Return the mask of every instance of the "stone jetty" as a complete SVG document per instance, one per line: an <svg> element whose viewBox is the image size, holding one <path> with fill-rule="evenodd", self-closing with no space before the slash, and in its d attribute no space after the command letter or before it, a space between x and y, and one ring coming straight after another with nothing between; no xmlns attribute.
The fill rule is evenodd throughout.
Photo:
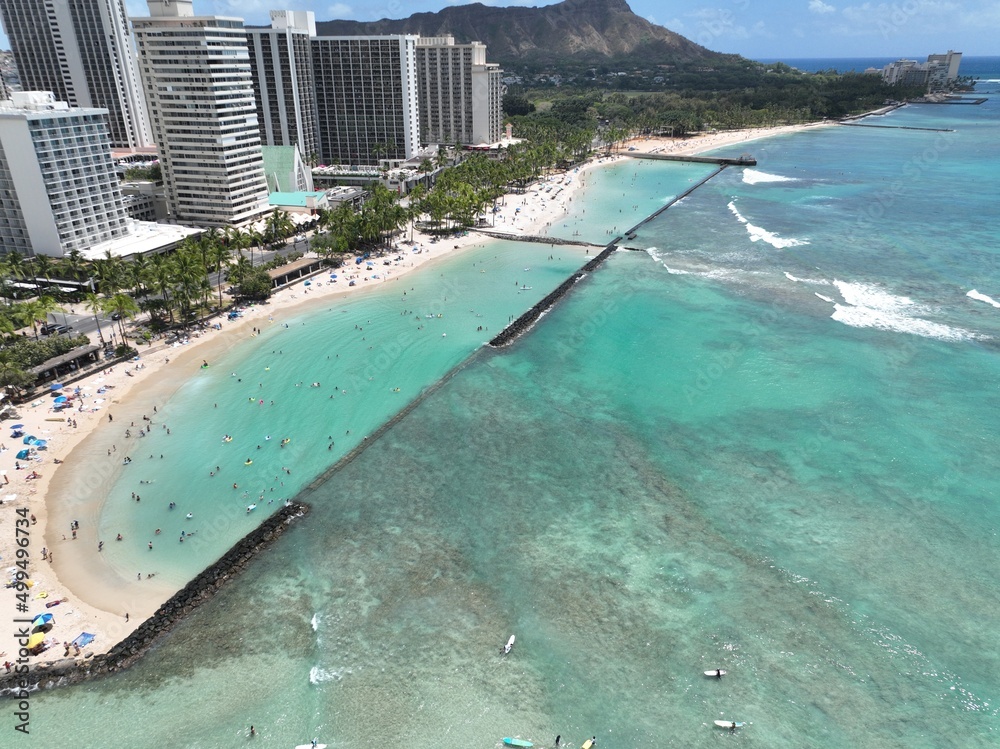
<svg viewBox="0 0 1000 749"><path fill-rule="evenodd" d="M106 653L87 658L67 659L49 664L31 665L31 656L27 657L29 669L26 673L0 673L0 697L16 698L24 693L76 683L116 673L133 665L181 620L201 605L213 597L216 592L246 568L259 553L271 545L298 518L308 513L309 505L293 501L281 508L237 543L216 562L206 569L168 600L130 635ZM8 659L15 662L20 658L19 654L8 654Z"/></svg>

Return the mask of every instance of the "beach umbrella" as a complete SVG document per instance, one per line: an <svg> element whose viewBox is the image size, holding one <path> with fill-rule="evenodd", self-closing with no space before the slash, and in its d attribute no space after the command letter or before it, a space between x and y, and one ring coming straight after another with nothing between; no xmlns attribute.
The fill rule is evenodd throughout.
<svg viewBox="0 0 1000 749"><path fill-rule="evenodd" d="M42 632L38 632L31 635L28 640L26 647L30 650L35 648L44 642L45 637L46 633Z"/></svg>
<svg viewBox="0 0 1000 749"><path fill-rule="evenodd" d="M50 623L54 620L54 615L50 613L42 613L35 617L35 618L32 622L32 627L37 627L46 625Z"/></svg>
<svg viewBox="0 0 1000 749"><path fill-rule="evenodd" d="M32 435L28 435L23 438L22 443L30 445L37 441L36 437Z"/></svg>
<svg viewBox="0 0 1000 749"><path fill-rule="evenodd" d="M16 455L16 459L21 460L26 460L29 458L30 452L28 449L20 450Z"/></svg>
<svg viewBox="0 0 1000 749"><path fill-rule="evenodd" d="M11 430L19 429L24 427L24 424L15 424L10 426Z"/></svg>
<svg viewBox="0 0 1000 749"><path fill-rule="evenodd" d="M50 385L50 390L55 391L63 388L63 385L60 383L54 383Z"/></svg>
<svg viewBox="0 0 1000 749"><path fill-rule="evenodd" d="M54 399L54 403L64 403L68 401L68 397L64 396L60 396Z"/></svg>

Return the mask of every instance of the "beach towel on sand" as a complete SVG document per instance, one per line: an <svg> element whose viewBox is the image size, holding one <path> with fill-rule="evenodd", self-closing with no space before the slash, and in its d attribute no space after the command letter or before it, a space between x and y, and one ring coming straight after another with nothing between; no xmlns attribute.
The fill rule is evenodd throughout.
<svg viewBox="0 0 1000 749"><path fill-rule="evenodd" d="M82 648L87 645L95 639L95 635L90 633L83 632L76 638L72 641L71 645Z"/></svg>

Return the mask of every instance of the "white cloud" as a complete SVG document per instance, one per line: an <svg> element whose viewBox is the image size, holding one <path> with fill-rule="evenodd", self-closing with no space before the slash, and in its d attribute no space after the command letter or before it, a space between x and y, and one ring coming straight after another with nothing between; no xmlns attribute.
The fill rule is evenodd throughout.
<svg viewBox="0 0 1000 749"><path fill-rule="evenodd" d="M683 34L686 27L683 21L679 17L675 17L663 24L664 27L677 33ZM649 18L650 21L653 22L651 18Z"/></svg>
<svg viewBox="0 0 1000 749"><path fill-rule="evenodd" d="M826 3L821 0L810 0L809 6L809 10L818 14L825 14L832 13L836 11L835 7Z"/></svg>
<svg viewBox="0 0 1000 749"><path fill-rule="evenodd" d="M327 18L320 20L333 20L346 18L354 15L354 11L352 7L343 3L334 3L327 8Z"/></svg>
<svg viewBox="0 0 1000 749"><path fill-rule="evenodd" d="M743 24L733 12L727 9L703 8L684 14L688 18L693 19L693 23L688 25L684 33L688 38L705 47L711 49L732 45L719 44L719 42L733 39L744 40L755 38L773 38L773 34L767 28L763 21L758 21L749 26Z"/></svg>

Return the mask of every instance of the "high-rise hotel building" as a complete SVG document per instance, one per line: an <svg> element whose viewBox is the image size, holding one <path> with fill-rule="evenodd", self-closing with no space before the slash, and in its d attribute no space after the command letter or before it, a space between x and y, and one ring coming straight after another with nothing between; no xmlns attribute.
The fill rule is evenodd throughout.
<svg viewBox="0 0 1000 749"><path fill-rule="evenodd" d="M401 162L414 156L419 149L420 141L416 68L416 46L418 37L414 35L315 37L312 42L321 162L326 164L365 165Z"/></svg>
<svg viewBox="0 0 1000 749"><path fill-rule="evenodd" d="M73 250L84 250L96 244L123 237L129 232L128 217L122 201L118 178L111 154L106 109L72 108L49 92L15 92L10 100L0 102L0 246L4 251L60 257Z"/></svg>
<svg viewBox="0 0 1000 749"><path fill-rule="evenodd" d="M315 16L311 11L271 11L271 28L248 28L247 34L262 144L266 146L297 146L304 161L308 163L318 158L317 116L312 59L311 39L316 36Z"/></svg>
<svg viewBox="0 0 1000 749"><path fill-rule="evenodd" d="M168 207L172 220L201 226L243 225L259 218L269 210L247 40L242 19L193 15L192 0L147 0L151 17L132 19L139 52L139 63L165 184Z"/></svg>
<svg viewBox="0 0 1000 749"><path fill-rule="evenodd" d="M137 148L151 145L152 141L129 29L124 0L0 0L0 17L8 37L24 90L53 92L56 99L77 107L106 109L112 146L120 148Z"/></svg>
<svg viewBox="0 0 1000 749"><path fill-rule="evenodd" d="M503 85L499 65L486 63L486 45L476 41L465 44L456 44L452 36L438 37L419 37L416 48L419 113L421 136L424 143L477 145L498 142L501 138Z"/></svg>

